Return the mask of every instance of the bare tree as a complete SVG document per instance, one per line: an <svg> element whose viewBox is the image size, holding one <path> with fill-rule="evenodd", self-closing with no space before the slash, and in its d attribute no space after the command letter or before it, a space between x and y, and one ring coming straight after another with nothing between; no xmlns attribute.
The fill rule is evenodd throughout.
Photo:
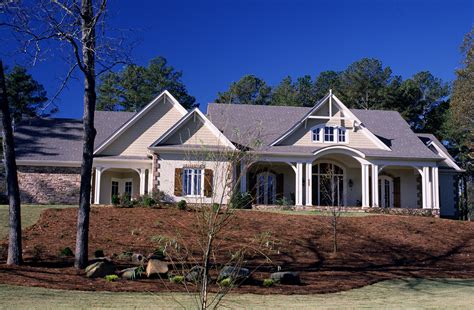
<svg viewBox="0 0 474 310"><path fill-rule="evenodd" d="M57 93L53 96L51 103L56 99L74 73L78 68L84 80L83 145L81 170L80 197L78 213L75 264L75 268L84 268L88 262L88 241L91 185L94 143L96 132L94 125L94 113L96 105L96 79L98 75L109 70L117 64L124 63L125 56L120 50L123 45L122 39L114 39L105 35L105 17L107 5L107 0L62 0L41 0L37 1L14 1L4 4L1 8L9 20L0 25L12 29L19 40L23 51L32 58L34 64L55 51L69 64L69 69L60 86Z"/></svg>
<svg viewBox="0 0 474 310"><path fill-rule="evenodd" d="M0 105L3 129L3 146L5 170L7 183L9 206L9 239L7 264L12 265L18 265L22 263L21 221L21 215L20 200L15 153L12 123L8 101L4 71L2 62L0 59Z"/></svg>

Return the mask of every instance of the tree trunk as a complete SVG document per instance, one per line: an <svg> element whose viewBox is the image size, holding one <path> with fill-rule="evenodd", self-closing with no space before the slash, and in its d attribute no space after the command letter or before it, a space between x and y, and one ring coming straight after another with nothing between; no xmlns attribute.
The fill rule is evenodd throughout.
<svg viewBox="0 0 474 310"><path fill-rule="evenodd" d="M212 233L208 233L208 241L207 239L206 249L204 253L203 261L204 265L203 276L201 286L201 309L207 309L208 307L208 284L209 280L208 279L209 275L211 248L212 250L213 237Z"/></svg>
<svg viewBox="0 0 474 310"><path fill-rule="evenodd" d="M81 269L86 268L88 261L88 243L89 223L92 173L94 144L96 133L94 126L94 114L96 103L95 80L95 57L94 53L95 47L95 26L93 20L94 12L93 14L92 0L82 0L82 9L81 7L82 23L81 27L82 33L82 53L85 79L84 82L84 103L83 126L83 151L81 171L80 197L77 222L77 229L75 259L75 267Z"/></svg>
<svg viewBox="0 0 474 310"><path fill-rule="evenodd" d="M21 217L20 200L16 161L15 156L14 142L12 124L7 95L6 90L6 85L2 61L0 59L0 103L2 115L3 135L3 147L5 168L9 205L9 239L7 265L18 265L22 263L21 223Z"/></svg>

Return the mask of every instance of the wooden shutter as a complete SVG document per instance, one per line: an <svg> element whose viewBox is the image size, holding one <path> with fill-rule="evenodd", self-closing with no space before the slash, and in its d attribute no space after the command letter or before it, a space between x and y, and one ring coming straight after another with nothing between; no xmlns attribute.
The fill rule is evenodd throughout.
<svg viewBox="0 0 474 310"><path fill-rule="evenodd" d="M213 170L209 169L205 169L204 180L204 196L207 197L212 197L213 191Z"/></svg>
<svg viewBox="0 0 474 310"><path fill-rule="evenodd" d="M393 180L394 191L393 196L394 202L394 206L395 208L399 208L401 207L400 182L400 177L395 177Z"/></svg>
<svg viewBox="0 0 474 310"><path fill-rule="evenodd" d="M175 171L174 191L174 195L177 196L182 196L183 189L182 184L182 175L183 169L181 168L176 168Z"/></svg>
<svg viewBox="0 0 474 310"><path fill-rule="evenodd" d="M284 196L284 175L282 174L277 174L276 177L276 198L278 199L282 199Z"/></svg>

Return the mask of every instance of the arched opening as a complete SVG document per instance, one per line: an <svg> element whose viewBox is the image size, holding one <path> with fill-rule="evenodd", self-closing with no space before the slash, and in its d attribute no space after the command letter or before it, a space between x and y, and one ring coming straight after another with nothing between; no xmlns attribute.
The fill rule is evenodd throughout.
<svg viewBox="0 0 474 310"><path fill-rule="evenodd" d="M345 168L341 165L333 161L321 160L313 163L312 183L313 185L312 189L313 203L322 206L341 206L345 205L346 190L345 179Z"/></svg>
<svg viewBox="0 0 474 310"><path fill-rule="evenodd" d="M100 194L99 200L101 204L112 204L112 196L120 196L125 194L132 198L138 196L140 193L140 176L138 172L133 169L117 168L110 168L102 171L100 182Z"/></svg>
<svg viewBox="0 0 474 310"><path fill-rule="evenodd" d="M292 204L295 200L295 172L291 165L285 162L256 162L249 166L245 176L248 180L245 191L249 192L253 199L253 203L263 205L272 205L286 201L286 203Z"/></svg>

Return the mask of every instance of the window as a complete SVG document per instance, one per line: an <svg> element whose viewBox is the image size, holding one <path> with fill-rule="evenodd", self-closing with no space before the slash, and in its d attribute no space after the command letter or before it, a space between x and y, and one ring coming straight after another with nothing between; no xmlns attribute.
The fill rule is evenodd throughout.
<svg viewBox="0 0 474 310"><path fill-rule="evenodd" d="M124 192L130 197L132 196L132 181L126 181L125 184L125 188Z"/></svg>
<svg viewBox="0 0 474 310"><path fill-rule="evenodd" d="M186 196L202 196L203 170L204 169L193 169L187 168L183 170L183 194Z"/></svg>
<svg viewBox="0 0 474 310"><path fill-rule="evenodd" d="M273 173L267 172L262 172L257 175L257 204L274 204L276 200L276 177Z"/></svg>
<svg viewBox="0 0 474 310"><path fill-rule="evenodd" d="M117 196L118 196L119 192L118 193L119 183L118 181L112 181L111 194L112 197Z"/></svg>
<svg viewBox="0 0 474 310"><path fill-rule="evenodd" d="M334 127L325 127L324 130L324 142L334 142Z"/></svg>
<svg viewBox="0 0 474 310"><path fill-rule="evenodd" d="M312 141L315 142L331 143L335 142L346 143L347 139L346 128L337 126L327 126L321 125L312 129Z"/></svg>

